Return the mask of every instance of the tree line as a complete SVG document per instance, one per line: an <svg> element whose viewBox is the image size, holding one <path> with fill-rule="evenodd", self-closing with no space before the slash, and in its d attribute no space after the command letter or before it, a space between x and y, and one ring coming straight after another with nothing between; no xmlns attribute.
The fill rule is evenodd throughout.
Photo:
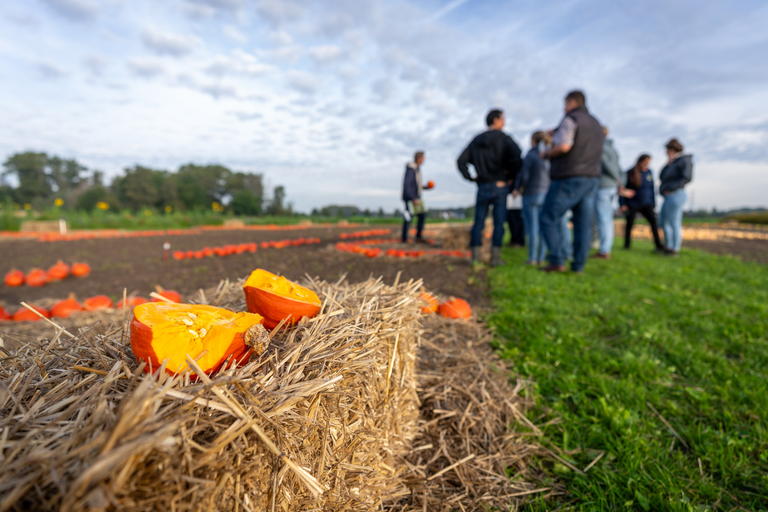
<svg viewBox="0 0 768 512"><path fill-rule="evenodd" d="M90 170L73 159L64 159L44 153L25 152L13 154L5 161L0 186L0 204L14 203L28 209L42 210L54 207L92 212L96 209L109 210L129 209L133 211L148 209L166 212L204 210L226 211L239 215L293 215L292 205L286 203L286 192L283 186L274 187L272 199L265 199L263 174L236 172L220 165L183 164L176 172L154 169L137 165L126 169L106 185L102 171Z"/></svg>

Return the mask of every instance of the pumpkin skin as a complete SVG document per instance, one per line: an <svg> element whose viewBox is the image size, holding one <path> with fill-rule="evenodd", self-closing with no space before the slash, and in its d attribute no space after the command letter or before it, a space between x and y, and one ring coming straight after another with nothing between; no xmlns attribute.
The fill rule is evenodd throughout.
<svg viewBox="0 0 768 512"><path fill-rule="evenodd" d="M98 295L85 299L83 304L85 311L94 311L104 309L112 308L113 304L112 300L106 295Z"/></svg>
<svg viewBox="0 0 768 512"><path fill-rule="evenodd" d="M185 360L188 355L195 359L200 367L208 374L217 372L229 357L238 365L246 363L254 350L259 356L265 351L269 343L269 336L261 325L263 319L260 315L244 312L237 313L221 308L205 305L176 304L161 302L149 302L136 306L130 328L130 342L137 360L146 362L145 372L154 371L167 359L166 372L170 374L182 373L189 368ZM208 352L198 359L204 351Z"/></svg>
<svg viewBox="0 0 768 512"><path fill-rule="evenodd" d="M431 294L427 292L421 292L420 298L428 303L420 309L424 314L430 314L434 313L438 311L438 302L436 298Z"/></svg>
<svg viewBox="0 0 768 512"><path fill-rule="evenodd" d="M15 287L23 285L25 281L25 276L23 272L14 268L5 275L5 284L10 287Z"/></svg>
<svg viewBox="0 0 768 512"><path fill-rule="evenodd" d="M71 294L68 298L55 304L51 307L50 314L52 318L68 318L71 314L83 311L83 307L75 298L74 294Z"/></svg>
<svg viewBox="0 0 768 512"><path fill-rule="evenodd" d="M313 317L319 312L322 304L316 293L281 276L277 276L263 269L257 269L251 273L244 287L247 308L248 312L257 313L264 317L264 326L269 329L275 328L283 319L287 319L289 324L294 324L302 317Z"/></svg>
<svg viewBox="0 0 768 512"><path fill-rule="evenodd" d="M14 313L13 318L14 321L38 321L42 319L33 313L33 312L24 307L21 307ZM50 314L47 309L37 306L30 304L31 307L40 313L46 318L50 318Z"/></svg>
<svg viewBox="0 0 768 512"><path fill-rule="evenodd" d="M92 268L86 263L73 263L71 271L72 275L76 277L84 277L90 274Z"/></svg>
<svg viewBox="0 0 768 512"><path fill-rule="evenodd" d="M34 287L38 287L43 286L49 282L48 274L43 270L38 268L34 268L27 275L25 280L28 286Z"/></svg>
<svg viewBox="0 0 768 512"><path fill-rule="evenodd" d="M148 299L138 296L134 296L136 297L131 297L127 298L126 302L128 307L133 307L148 302ZM120 309L125 305L123 301L124 300L120 300L116 306L116 309Z"/></svg>
<svg viewBox="0 0 768 512"><path fill-rule="evenodd" d="M67 264L60 260L56 264L50 267L48 271L48 276L51 281L57 280L61 280L65 279L69 276L71 268Z"/></svg>
<svg viewBox="0 0 768 512"><path fill-rule="evenodd" d="M440 304L438 310L439 314L445 317L452 318L458 318L467 319L471 317L471 307L465 300L458 298L451 298L451 299Z"/></svg>
<svg viewBox="0 0 768 512"><path fill-rule="evenodd" d="M157 292L160 295L176 303L181 303L181 297L179 293L175 291L171 290L162 290ZM151 302L166 302L161 299L153 298Z"/></svg>
<svg viewBox="0 0 768 512"><path fill-rule="evenodd" d="M5 310L1 305L0 308L0 321L12 320L12 315Z"/></svg>

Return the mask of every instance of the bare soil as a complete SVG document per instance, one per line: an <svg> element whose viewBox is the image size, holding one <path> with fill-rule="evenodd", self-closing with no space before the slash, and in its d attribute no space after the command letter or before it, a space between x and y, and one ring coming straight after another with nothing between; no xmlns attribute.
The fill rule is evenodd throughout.
<svg viewBox="0 0 768 512"><path fill-rule="evenodd" d="M700 240L682 242L684 247L694 248L720 255L732 255L741 258L742 260L764 264L768 264L768 241L730 238L725 238L716 241Z"/></svg>

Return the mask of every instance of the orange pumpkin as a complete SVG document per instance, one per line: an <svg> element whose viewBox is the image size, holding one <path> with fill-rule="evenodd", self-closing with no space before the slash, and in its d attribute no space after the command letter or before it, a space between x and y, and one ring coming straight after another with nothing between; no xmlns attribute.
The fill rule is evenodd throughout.
<svg viewBox="0 0 768 512"><path fill-rule="evenodd" d="M421 292L420 298L425 301L428 305L422 307L421 311L426 314L436 313L438 309L438 302L436 298L431 294L427 292Z"/></svg>
<svg viewBox="0 0 768 512"><path fill-rule="evenodd" d="M438 310L439 314L445 317L452 318L461 318L465 319L471 317L471 307L465 300L458 298L451 298L451 299L440 304Z"/></svg>
<svg viewBox="0 0 768 512"><path fill-rule="evenodd" d="M52 318L68 318L71 314L83 311L83 307L75 298L75 294L70 294L68 298L55 304L51 307L50 314Z"/></svg>
<svg viewBox="0 0 768 512"><path fill-rule="evenodd" d="M427 182L426 189L431 189L435 187L435 182L431 180Z"/></svg>
<svg viewBox="0 0 768 512"><path fill-rule="evenodd" d="M70 272L70 266L65 263L60 259L56 264L50 267L48 271L48 276L51 281L57 280L61 280L65 279L69 276Z"/></svg>
<svg viewBox="0 0 768 512"><path fill-rule="evenodd" d="M20 307L14 314L12 319L15 321L37 321L42 319L31 311L30 311L25 307ZM47 309L37 306L30 304L31 307L40 313L46 318L50 318L50 314Z"/></svg>
<svg viewBox="0 0 768 512"><path fill-rule="evenodd" d="M314 317L320 310L322 303L315 292L288 280L284 277L275 275L263 269L257 269L251 273L244 287L247 308L249 312L261 314L264 318L264 325L269 329L276 327L281 320L287 319L289 324L295 323L302 317Z"/></svg>
<svg viewBox="0 0 768 512"><path fill-rule="evenodd" d="M139 296L133 297L128 297L126 301L128 307L133 307L148 302L148 300L144 298ZM116 306L116 310L121 308L124 307L124 303L121 299Z"/></svg>
<svg viewBox="0 0 768 512"><path fill-rule="evenodd" d="M85 299L83 304L86 311L94 311L104 309L112 308L113 304L112 300L106 295L98 295Z"/></svg>
<svg viewBox="0 0 768 512"><path fill-rule="evenodd" d="M44 270L37 268L33 268L27 275L25 279L28 286L37 287L45 285L49 282L48 274Z"/></svg>
<svg viewBox="0 0 768 512"><path fill-rule="evenodd" d="M25 281L25 276L23 272L14 268L5 275L5 284L11 287L15 287L23 285Z"/></svg>
<svg viewBox="0 0 768 512"><path fill-rule="evenodd" d="M86 263L78 263L74 262L72 266L71 272L73 276L78 277L84 277L90 274L92 268Z"/></svg>
<svg viewBox="0 0 768 512"><path fill-rule="evenodd" d="M204 305L175 304L159 302L141 304L134 309L134 316L130 326L130 340L133 351L138 360L146 362L145 372L156 370L167 359L166 371L171 374L181 373L188 369L186 361L187 354L196 361L207 374L216 373L230 357L230 364L242 364L248 361L253 351L260 355L265 351L269 343L269 336L261 324L263 317L245 312L235 313L225 309Z"/></svg>
<svg viewBox="0 0 768 512"><path fill-rule="evenodd" d="M177 303L181 303L181 297L179 293L175 291L171 290L165 290L160 286L156 286L156 292L160 295L173 302ZM161 299L154 298L153 297L152 302L166 302Z"/></svg>
<svg viewBox="0 0 768 512"><path fill-rule="evenodd" d="M185 259L185 252L183 251L174 251L173 254L173 258L176 260L181 260Z"/></svg>
<svg viewBox="0 0 768 512"><path fill-rule="evenodd" d="M1 305L0 308L0 321L10 320L12 319L12 315L5 310Z"/></svg>

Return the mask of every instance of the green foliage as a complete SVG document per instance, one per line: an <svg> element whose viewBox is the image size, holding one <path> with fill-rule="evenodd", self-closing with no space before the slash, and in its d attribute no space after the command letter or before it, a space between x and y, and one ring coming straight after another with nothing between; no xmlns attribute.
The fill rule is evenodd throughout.
<svg viewBox="0 0 768 512"><path fill-rule="evenodd" d="M26 153L16 154L8 158L4 164L6 170L4 174L10 174L15 175L20 184L14 192L14 199L21 204L30 203L37 197L46 198L50 196L52 191L47 172L48 158L45 153L24 152Z"/></svg>
<svg viewBox="0 0 768 512"><path fill-rule="evenodd" d="M261 206L261 200L255 196L251 190L245 189L241 189L235 193L231 202L232 210L235 215L245 215L254 216L262 213Z"/></svg>
<svg viewBox="0 0 768 512"><path fill-rule="evenodd" d="M89 213L93 212L99 202L104 202L114 209L119 205L117 198L112 195L108 189L101 185L97 185L89 188L84 192L78 196L76 203L76 208L79 210L83 210Z"/></svg>
<svg viewBox="0 0 768 512"><path fill-rule="evenodd" d="M761 224L763 225L768 224L768 211L763 211L761 212L757 212L737 214L727 216L724 220L729 221L736 221L740 223L753 224Z"/></svg>
<svg viewBox="0 0 768 512"><path fill-rule="evenodd" d="M590 260L583 275L547 275L522 265L525 251L506 251L508 266L491 271L490 278L495 312L490 317L502 356L514 362L517 371L536 381L538 407L529 415L542 423L559 418L543 428L543 444L562 448L564 458L582 470L602 451L606 455L584 476L543 458L539 463L553 479L564 483L569 493L561 503L538 503L530 509L549 510L572 500L572 510L696 510L765 509L768 497L768 268L731 258L684 250L679 259L651 255L649 243L637 242L634 251L614 251L611 261ZM691 447L687 451L646 403L653 405Z"/></svg>

